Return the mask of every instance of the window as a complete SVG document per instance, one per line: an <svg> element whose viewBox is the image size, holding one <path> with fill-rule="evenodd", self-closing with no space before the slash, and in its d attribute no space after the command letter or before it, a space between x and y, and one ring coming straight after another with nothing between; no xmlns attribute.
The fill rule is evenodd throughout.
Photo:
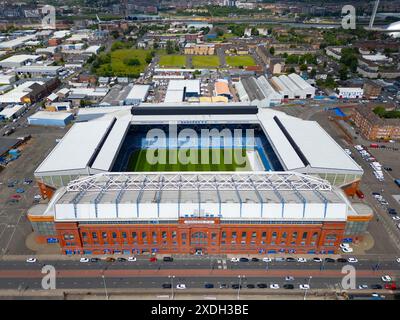
<svg viewBox="0 0 400 320"><path fill-rule="evenodd" d="M302 239L305 240L306 240L308 236L308 232L303 232L303 234Z"/></svg>
<svg viewBox="0 0 400 320"><path fill-rule="evenodd" d="M93 239L97 239L97 232L92 232L92 237Z"/></svg>
<svg viewBox="0 0 400 320"><path fill-rule="evenodd" d="M330 234L326 236L326 240L329 241L336 241L337 239L337 238L336 234Z"/></svg>
<svg viewBox="0 0 400 320"><path fill-rule="evenodd" d="M177 234L176 231L173 231L172 234L172 239L176 239Z"/></svg>
<svg viewBox="0 0 400 320"><path fill-rule="evenodd" d="M186 233L183 233L181 234L182 240L186 240ZM183 244L184 244L184 243L183 242Z"/></svg>
<svg viewBox="0 0 400 320"><path fill-rule="evenodd" d="M224 230L222 233L222 238L225 239L226 239L226 233Z"/></svg>
<svg viewBox="0 0 400 320"><path fill-rule="evenodd" d="M292 235L292 240L297 240L298 234L298 232L293 232Z"/></svg>
<svg viewBox="0 0 400 320"><path fill-rule="evenodd" d="M242 232L242 238L246 238L247 234L246 232Z"/></svg>
<svg viewBox="0 0 400 320"><path fill-rule="evenodd" d="M106 232L102 232L102 238L105 239L107 238L107 233Z"/></svg>
<svg viewBox="0 0 400 320"><path fill-rule="evenodd" d="M64 234L64 240L74 240L74 235L72 234Z"/></svg>
<svg viewBox="0 0 400 320"><path fill-rule="evenodd" d="M82 232L82 236L83 238L87 238L87 233L86 232Z"/></svg>
<svg viewBox="0 0 400 320"><path fill-rule="evenodd" d="M216 233L212 233L211 236L211 238L212 240L216 240L216 236L217 237Z"/></svg>
<svg viewBox="0 0 400 320"><path fill-rule="evenodd" d="M236 232L232 232L232 238L235 239L236 239L237 235L237 233Z"/></svg>
<svg viewBox="0 0 400 320"><path fill-rule="evenodd" d="M314 232L312 236L312 240L317 240L318 236L318 232Z"/></svg>
<svg viewBox="0 0 400 320"><path fill-rule="evenodd" d="M283 232L281 237L283 238L281 239L286 239L287 237L287 232Z"/></svg>
<svg viewBox="0 0 400 320"><path fill-rule="evenodd" d="M273 232L272 235L272 239L276 239L277 237L277 232Z"/></svg>
<svg viewBox="0 0 400 320"><path fill-rule="evenodd" d="M266 232L262 232L262 238L265 239L267 234Z"/></svg>
<svg viewBox="0 0 400 320"><path fill-rule="evenodd" d="M112 238L115 239L117 238L117 236L116 232L112 232Z"/></svg>
<svg viewBox="0 0 400 320"><path fill-rule="evenodd" d="M162 233L162 239L166 239L167 237L167 233L168 232L164 231Z"/></svg>
<svg viewBox="0 0 400 320"><path fill-rule="evenodd" d="M253 232L252 234L252 238L256 238L257 236L257 232Z"/></svg>
<svg viewBox="0 0 400 320"><path fill-rule="evenodd" d="M121 232L122 238L126 239L127 237L127 233L126 232L122 232L122 234Z"/></svg>
<svg viewBox="0 0 400 320"><path fill-rule="evenodd" d="M147 233L146 232L142 232L142 239L146 239L147 237Z"/></svg>
<svg viewBox="0 0 400 320"><path fill-rule="evenodd" d="M136 232L132 232L132 237L135 241L137 238L137 233Z"/></svg>
<svg viewBox="0 0 400 320"><path fill-rule="evenodd" d="M157 238L157 233L153 231L152 234L153 239L156 238Z"/></svg>

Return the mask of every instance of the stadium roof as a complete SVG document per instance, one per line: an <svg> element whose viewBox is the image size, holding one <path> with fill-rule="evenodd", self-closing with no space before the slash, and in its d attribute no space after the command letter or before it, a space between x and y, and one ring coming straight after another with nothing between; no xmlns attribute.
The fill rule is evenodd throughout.
<svg viewBox="0 0 400 320"><path fill-rule="evenodd" d="M345 221L349 210L349 204L341 191L333 187L325 180L292 172L218 173L213 172L197 173L163 173L137 173L119 174L105 173L79 179L72 182L66 187L59 189L54 196L47 209L47 214L54 214L56 221L90 221L113 220L155 220L197 217L218 217L224 220L244 220L248 219L271 220L321 221L326 220Z"/></svg>
<svg viewBox="0 0 400 320"><path fill-rule="evenodd" d="M75 123L63 138L35 171L35 174L41 175L47 172L61 172L78 170L87 169L100 147L103 140L107 135L109 130L114 123L115 118L110 119L80 123Z"/></svg>

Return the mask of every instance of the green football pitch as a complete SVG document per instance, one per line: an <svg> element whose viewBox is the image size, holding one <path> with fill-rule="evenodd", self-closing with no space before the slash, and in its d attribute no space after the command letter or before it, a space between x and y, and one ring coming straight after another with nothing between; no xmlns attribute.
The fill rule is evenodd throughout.
<svg viewBox="0 0 400 320"><path fill-rule="evenodd" d="M250 171L252 170L244 149L225 149L228 153L226 156L223 149L190 149L183 155L183 150L173 149L161 149L157 150L145 149L132 152L128 164L127 171L139 172L186 171ZM178 161L178 152L180 152L179 159L183 157L183 161ZM236 159L246 159L242 161L237 162Z"/></svg>

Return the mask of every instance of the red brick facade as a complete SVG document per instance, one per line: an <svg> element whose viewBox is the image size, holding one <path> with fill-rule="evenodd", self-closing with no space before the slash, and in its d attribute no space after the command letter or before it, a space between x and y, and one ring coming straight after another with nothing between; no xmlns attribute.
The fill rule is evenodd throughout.
<svg viewBox="0 0 400 320"><path fill-rule="evenodd" d="M337 252L339 245L342 241L346 222L326 222L318 224L221 224L219 219L182 219L176 224L89 224L67 223L56 223L56 228L63 253L92 254L117 253L143 253L155 251L159 253L174 253L185 254L200 251L204 254L235 253L267 253L273 251L291 253L330 253Z"/></svg>

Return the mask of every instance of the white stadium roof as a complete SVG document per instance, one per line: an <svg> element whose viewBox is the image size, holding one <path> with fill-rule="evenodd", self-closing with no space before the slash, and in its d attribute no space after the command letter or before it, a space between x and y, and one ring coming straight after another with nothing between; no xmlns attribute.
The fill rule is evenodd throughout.
<svg viewBox="0 0 400 320"><path fill-rule="evenodd" d="M340 190L333 187L325 180L293 172L217 173L213 172L197 173L130 173L126 174L114 173L99 174L79 179L58 190L52 199L45 213L54 216L56 221L88 221L117 220L138 221L172 219L196 217L218 217L222 220L241 221L258 219L264 221L345 221L350 208L348 201Z"/></svg>
<svg viewBox="0 0 400 320"><path fill-rule="evenodd" d="M34 174L43 174L47 172L66 172L71 171L72 175L75 170L85 170L93 158L107 132L116 119L112 118L111 119L88 122L78 123L74 124L73 126L37 169Z"/></svg>

